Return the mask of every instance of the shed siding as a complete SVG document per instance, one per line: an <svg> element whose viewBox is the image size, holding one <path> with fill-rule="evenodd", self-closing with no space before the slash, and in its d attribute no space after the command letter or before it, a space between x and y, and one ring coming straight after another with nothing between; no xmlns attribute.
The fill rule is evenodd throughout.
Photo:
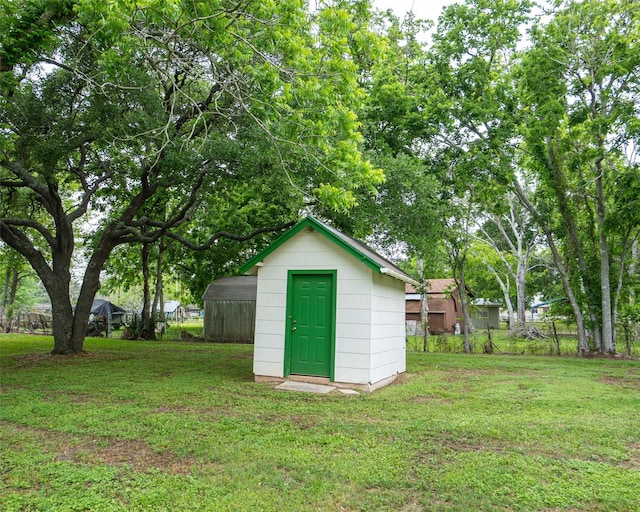
<svg viewBox="0 0 640 512"><path fill-rule="evenodd" d="M255 302L251 301L205 301L204 337L207 341L248 343L252 343L254 336L255 314Z"/></svg>
<svg viewBox="0 0 640 512"><path fill-rule="evenodd" d="M285 339L287 279L289 270L337 270L336 311L336 342L334 380L366 384L370 382L368 349L370 337L372 270L363 264L359 264L352 256L314 230L304 230L286 242L276 251L266 256L263 266L258 267L258 287L257 291L254 363L254 371L256 375L283 377L284 365L284 345Z"/></svg>
<svg viewBox="0 0 640 512"><path fill-rule="evenodd" d="M500 325L500 323L499 306L495 307L489 307L488 309L489 317L488 322L489 320L489 327L496 329L499 329Z"/></svg>
<svg viewBox="0 0 640 512"><path fill-rule="evenodd" d="M372 328L371 351L371 384L389 376L406 371L406 348L404 322L405 314L405 288L404 283L385 275L374 274L372 282L373 287L372 296L371 324Z"/></svg>

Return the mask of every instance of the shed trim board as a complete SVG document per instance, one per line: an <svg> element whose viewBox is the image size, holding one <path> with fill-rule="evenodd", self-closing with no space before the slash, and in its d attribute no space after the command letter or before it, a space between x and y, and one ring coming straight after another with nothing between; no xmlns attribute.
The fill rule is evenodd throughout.
<svg viewBox="0 0 640 512"><path fill-rule="evenodd" d="M330 381L334 381L335 353L336 313L337 295L337 270L305 270L289 270L287 278L287 294L285 339L284 376L288 377L291 373L321 377L329 377ZM330 278L331 285L330 296L330 303L325 311L327 316L327 326L329 337L326 343L326 356L328 357L326 371L322 372L312 372L300 371L301 365L294 360L299 348L300 340L297 335L298 323L300 319L296 319L294 314L296 309L297 290L295 288L296 281L306 276L325 276Z"/></svg>
<svg viewBox="0 0 640 512"><path fill-rule="evenodd" d="M319 221L311 216L307 216L273 242L272 244L245 263L240 269L243 274L247 273L252 267L257 266L270 254L298 233L306 228L310 227L336 244L370 268L380 274L385 274L415 286L420 286L416 280L360 242Z"/></svg>

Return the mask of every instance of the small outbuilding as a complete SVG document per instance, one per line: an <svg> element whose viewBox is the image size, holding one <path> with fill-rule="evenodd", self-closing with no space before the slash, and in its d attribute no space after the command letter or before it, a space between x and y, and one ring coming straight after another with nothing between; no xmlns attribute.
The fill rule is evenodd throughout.
<svg viewBox="0 0 640 512"><path fill-rule="evenodd" d="M471 318L473 326L477 329L500 329L500 309L502 305L500 302L481 298L479 298L472 301L471 308Z"/></svg>
<svg viewBox="0 0 640 512"><path fill-rule="evenodd" d="M357 388L370 391L388 384L406 370L405 311L404 283L418 284L413 278L361 242L308 215L267 248L243 265L241 272L257 276L254 361L253 366L256 381L298 380L319 383L330 383L336 386Z"/></svg>
<svg viewBox="0 0 640 512"><path fill-rule="evenodd" d="M172 300L164 303L164 311L165 319L170 320L182 322L187 318L187 311L185 307L177 300Z"/></svg>
<svg viewBox="0 0 640 512"><path fill-rule="evenodd" d="M204 306L204 337L206 341L220 342L253 343L254 338L257 280L256 276L237 276L220 278L209 284L203 296Z"/></svg>

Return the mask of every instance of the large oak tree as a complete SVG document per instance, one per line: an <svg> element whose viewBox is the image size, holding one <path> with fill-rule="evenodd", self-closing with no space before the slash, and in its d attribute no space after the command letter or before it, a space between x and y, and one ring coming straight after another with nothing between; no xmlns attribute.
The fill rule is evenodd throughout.
<svg viewBox="0 0 640 512"><path fill-rule="evenodd" d="M354 112L362 97L350 44L365 47L372 41L364 25L355 23L348 10L327 1L310 14L304 1L292 0L281 2L211 0L206 2L148 0L134 3L96 0L23 0L4 3L0 25L0 238L28 260L49 293L53 310L54 354L81 352L92 301L98 289L101 270L115 247L128 243L152 243L163 237L183 238L180 233L200 205L201 192L214 190L230 171L219 152L247 120L261 128L281 158L272 172L281 175L309 201L318 199L336 210L353 206L355 189L381 182L382 174L362 159L359 150L359 123ZM78 243L86 248L86 264L76 308L69 295L74 252ZM305 161L300 169L293 163Z"/></svg>

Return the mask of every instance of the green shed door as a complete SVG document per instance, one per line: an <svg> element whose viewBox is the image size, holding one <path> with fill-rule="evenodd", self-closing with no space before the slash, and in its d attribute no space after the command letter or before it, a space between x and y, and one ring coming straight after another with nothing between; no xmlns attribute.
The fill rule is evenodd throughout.
<svg viewBox="0 0 640 512"><path fill-rule="evenodd" d="M290 360L289 373L296 374L327 377L331 376L333 324L334 312L334 274L291 274L290 298L289 318L290 338Z"/></svg>

